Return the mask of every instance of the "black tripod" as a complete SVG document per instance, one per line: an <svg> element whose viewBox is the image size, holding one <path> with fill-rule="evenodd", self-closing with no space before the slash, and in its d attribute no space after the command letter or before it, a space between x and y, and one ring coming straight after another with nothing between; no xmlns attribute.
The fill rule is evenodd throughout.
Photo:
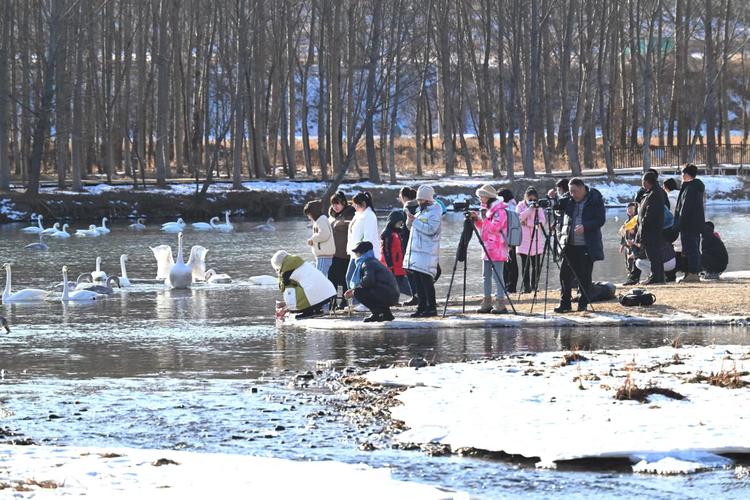
<svg viewBox="0 0 750 500"><path fill-rule="evenodd" d="M509 295L505 288L503 280L493 262L490 258L488 251L468 212L464 212L465 219L454 262L448 292L447 294L442 317L445 318L455 276L458 262L463 262L463 286L462 313L465 313L466 299L467 258L468 244L475 233L484 253L490 263L493 273L500 283L503 283L503 291L515 315L517 313Z"/></svg>
<svg viewBox="0 0 750 500"><path fill-rule="evenodd" d="M574 268L567 259L565 252L565 248L561 245L556 233L553 229L556 224L554 215L551 208L545 208L548 224L548 230L545 230L541 225L537 225L538 221L538 214L535 214L535 219L534 234L539 226L545 239L545 242L541 259L539 263L539 270L546 265L544 304L544 318L546 318L547 305L548 301L550 259L554 261L559 271L561 271L561 265L559 261L568 266L577 282L580 284L580 280ZM588 291L581 287L580 288L581 293L587 300L592 312L595 312ZM534 293L530 310L530 315L532 313L537 300L538 292L537 286ZM534 239L532 233L532 245Z"/></svg>

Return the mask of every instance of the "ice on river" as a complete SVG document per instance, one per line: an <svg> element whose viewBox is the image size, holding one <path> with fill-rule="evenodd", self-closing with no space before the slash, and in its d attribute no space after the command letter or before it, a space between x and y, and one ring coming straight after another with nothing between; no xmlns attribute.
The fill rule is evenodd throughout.
<svg viewBox="0 0 750 500"><path fill-rule="evenodd" d="M136 494L148 498L319 498L334 499L365 498L379 499L386 498L435 499L468 498L464 495L424 485L393 480L388 469L378 469L329 461L306 462L248 456L163 450L145 450L125 448L94 448L2 445L0 449L0 489L6 484L15 489L19 484L28 489L26 493L15 491L16 495L30 498L41 492L46 496L92 495L96 498L133 498Z"/></svg>
<svg viewBox="0 0 750 500"><path fill-rule="evenodd" d="M396 436L399 441L409 443L437 442L450 445L452 449L473 448L539 458L539 466L554 467L557 461L596 457L628 457L637 472L684 473L725 466L732 462L717 454L728 453L750 453L750 386L726 388L695 380L696 375L723 374L737 379L739 385L750 383L750 346L722 346L714 347L658 348L605 352L579 353L589 359L563 365L564 352L517 355L484 362L446 364L423 368L395 368L373 371L366 376L372 383L401 385L409 387L397 397L404 405L392 407L392 418L404 421L408 430ZM656 386L672 390L686 397L682 400L654 394L643 403L614 398L627 379L641 389Z"/></svg>

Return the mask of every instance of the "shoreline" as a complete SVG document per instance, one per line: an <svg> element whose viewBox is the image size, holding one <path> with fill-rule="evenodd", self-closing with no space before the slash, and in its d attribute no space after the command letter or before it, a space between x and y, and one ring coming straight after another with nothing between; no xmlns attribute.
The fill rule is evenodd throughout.
<svg viewBox="0 0 750 500"><path fill-rule="evenodd" d="M293 181L245 181L242 190L232 190L230 183L219 182L212 184L205 196L197 198L194 184L174 184L165 189L150 188L146 190L134 189L132 184L110 185L87 185L84 192L80 193L44 188L38 196L31 198L20 192L0 194L0 223L29 221L32 213L41 213L48 220L94 220L105 216L112 220L122 220L141 216L152 219L170 219L177 216L200 219L228 210L237 215L259 220L269 216L280 218L298 215L306 202L320 196L326 189L327 183L315 180ZM473 196L475 189L484 183L489 182L501 188L508 187L518 194L532 184L542 193L555 186L556 178L544 177L533 179L518 178L513 181L483 177L451 177L449 178L412 180L402 179L396 184L376 184L366 181L348 181L339 187L349 196L363 190L370 190L380 209L395 208L397 191L404 185L426 183L435 187L439 198L449 204ZM735 176L711 176L702 178L707 182L708 204L721 205L750 202L750 180ZM587 183L603 192L607 207L619 207L630 201L640 185L638 174L627 174L612 180L602 176L586 178Z"/></svg>

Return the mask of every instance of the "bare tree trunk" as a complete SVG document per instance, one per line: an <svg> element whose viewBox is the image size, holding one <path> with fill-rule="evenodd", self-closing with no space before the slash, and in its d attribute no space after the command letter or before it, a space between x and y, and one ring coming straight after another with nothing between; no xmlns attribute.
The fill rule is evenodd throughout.
<svg viewBox="0 0 750 500"><path fill-rule="evenodd" d="M373 16L372 27L370 35L370 40L368 60L368 71L366 93L366 104L367 118L365 122L365 136L369 177L371 182L380 183L380 175L377 160L374 137L374 114L368 111L375 108L377 99L376 88L376 76L382 19L383 0L374 0L373 5Z"/></svg>
<svg viewBox="0 0 750 500"><path fill-rule="evenodd" d="M2 0L2 7L3 16L2 23L2 32L0 35L0 192L6 192L10 190L10 172L8 122L9 113L8 112L10 97L8 56L11 42L10 37L11 25L13 22L13 12L12 5L10 0Z"/></svg>
<svg viewBox="0 0 750 500"><path fill-rule="evenodd" d="M159 26L157 62L158 73L157 118L156 157L156 183L158 187L166 187L166 181L168 165L168 128L169 106L169 81L170 77L169 64L171 59L168 52L168 0L161 0L159 7L159 13L160 21Z"/></svg>

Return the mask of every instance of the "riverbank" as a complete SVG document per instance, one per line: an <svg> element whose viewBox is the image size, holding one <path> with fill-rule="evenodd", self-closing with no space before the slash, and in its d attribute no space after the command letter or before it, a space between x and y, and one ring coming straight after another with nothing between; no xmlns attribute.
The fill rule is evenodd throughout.
<svg viewBox="0 0 750 500"><path fill-rule="evenodd" d="M204 197L199 195L195 184L173 184L164 189L135 189L129 184L105 185L87 185L81 193L44 188L38 196L31 198L19 192L0 194L0 223L29 220L32 213L40 213L48 220L94 220L105 216L113 220L142 216L153 219L169 219L180 216L186 219L203 219L230 210L234 215L255 218L297 216L306 202L321 196L327 188L327 183L313 180L305 181L245 181L241 190L233 190L230 183L213 183ZM518 179L512 182L480 177L453 177L425 179L402 179L396 184L376 184L369 182L347 182L339 187L349 196L363 190L371 191L378 209L388 209L396 206L398 189L404 185L430 184L435 187L438 196L449 204L472 196L477 187L488 181L499 188L509 188L519 194L532 184L542 193L553 187L557 177L542 177L535 179ZM750 201L750 180L735 176L712 176L700 178L706 183L708 203L733 203ZM587 183L601 191L608 206L620 206L631 200L640 183L639 174L627 174L611 180L603 176L587 177Z"/></svg>
<svg viewBox="0 0 750 500"><path fill-rule="evenodd" d="M745 424L750 407L750 347L744 346L684 347L667 347L616 351L527 353L506 356L487 361L379 369L347 381L349 396L359 398L365 414L372 414L375 408L389 419L396 445L407 448L439 449L444 453L489 457L532 464L546 468L581 466L594 469L605 467L641 473L686 474L747 463L750 443Z"/></svg>
<svg viewBox="0 0 750 500"><path fill-rule="evenodd" d="M403 308L394 308L395 321L383 323L362 323L363 314L351 315L346 314L301 320L289 320L288 325L313 330L378 330L479 328L528 327L567 327L571 328L620 326L731 325L746 327L750 324L750 297L747 293L750 286L750 278L743 272L730 274L730 279L688 284L670 284L648 287L648 291L656 296L656 303L647 307L627 307L620 305L617 299L594 303L594 311L559 314L553 312L559 301L559 290L549 289L545 316L543 289L534 301L533 294L511 295L517 314L494 315L473 313L482 298L477 296L467 297L466 315L461 313L460 289L453 295L445 317L409 319L410 310ZM633 287L619 287L617 295L629 292ZM442 306L439 310L442 316Z"/></svg>
<svg viewBox="0 0 750 500"><path fill-rule="evenodd" d="M238 455L162 450L146 450L127 448L100 448L0 445L0 490L10 491L15 498L32 498L42 494L46 498L52 496L92 495L110 498L131 498L135 495L144 495L148 498L194 498L198 495L225 498L315 498L338 499L360 498L375 499L390 498L449 499L468 498L468 496L420 484L392 480L389 469L378 469L329 461L298 461Z"/></svg>

